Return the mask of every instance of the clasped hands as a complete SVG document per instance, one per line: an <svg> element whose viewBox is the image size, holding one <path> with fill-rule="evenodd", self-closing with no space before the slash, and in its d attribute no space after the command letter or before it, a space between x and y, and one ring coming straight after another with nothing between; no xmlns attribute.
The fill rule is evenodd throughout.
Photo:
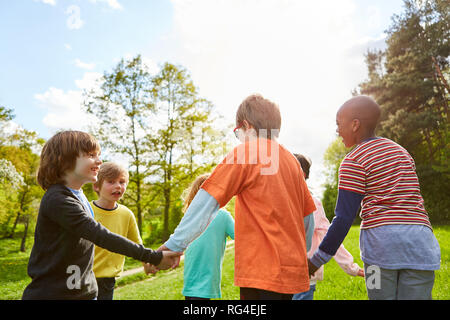
<svg viewBox="0 0 450 320"><path fill-rule="evenodd" d="M311 278L319 268L317 267L313 264L312 265L311 261L308 259L307 258L308 264L309 277ZM364 278L365 274L363 269L359 268L356 275Z"/></svg>
<svg viewBox="0 0 450 320"><path fill-rule="evenodd" d="M144 266L144 270L147 275L151 274L155 274L160 270L166 270L170 268L174 269L179 266L181 256L182 256L183 252L176 252L172 251L169 249L164 245L163 245L156 250L162 252L163 256L163 257L160 263L156 266L149 263L145 263Z"/></svg>

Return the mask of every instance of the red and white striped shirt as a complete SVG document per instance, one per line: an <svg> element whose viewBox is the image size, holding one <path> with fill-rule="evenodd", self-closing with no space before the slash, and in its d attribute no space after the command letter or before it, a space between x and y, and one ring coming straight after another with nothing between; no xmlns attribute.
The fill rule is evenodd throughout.
<svg viewBox="0 0 450 320"><path fill-rule="evenodd" d="M360 216L362 220L361 229L367 229L390 224L416 224L431 227L427 212L426 213L413 158L405 149L396 143L386 138L376 138L362 143L346 155L339 169L339 188L365 195L362 202Z"/></svg>

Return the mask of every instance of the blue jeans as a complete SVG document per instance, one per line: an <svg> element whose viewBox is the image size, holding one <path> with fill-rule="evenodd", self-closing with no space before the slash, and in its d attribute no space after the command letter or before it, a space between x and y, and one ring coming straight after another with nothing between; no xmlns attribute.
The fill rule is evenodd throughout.
<svg viewBox="0 0 450 320"><path fill-rule="evenodd" d="M311 285L309 291L294 294L292 300L313 300L314 296L314 292L316 289L316 285Z"/></svg>

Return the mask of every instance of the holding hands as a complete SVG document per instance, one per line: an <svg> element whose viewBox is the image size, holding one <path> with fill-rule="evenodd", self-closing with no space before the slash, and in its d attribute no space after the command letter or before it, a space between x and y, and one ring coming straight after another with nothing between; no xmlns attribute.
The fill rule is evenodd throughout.
<svg viewBox="0 0 450 320"><path fill-rule="evenodd" d="M317 267L312 263L311 262L309 258L308 261L308 267L310 279L312 277L319 268ZM365 273L364 275L364 270L361 268L359 268L357 272L356 276L363 277L364 279Z"/></svg>
<svg viewBox="0 0 450 320"><path fill-rule="evenodd" d="M310 259L308 257L308 265L309 275L311 278L314 274L319 268L315 266L315 265L311 263Z"/></svg>
<svg viewBox="0 0 450 320"><path fill-rule="evenodd" d="M175 252L170 250L164 245L161 246L161 247L156 250L158 251L162 251L163 255L163 257L161 261L157 266L147 263L144 266L144 270L147 275L150 274L155 274L160 270L165 270L170 268L174 269L179 266L181 256L183 255L183 252Z"/></svg>

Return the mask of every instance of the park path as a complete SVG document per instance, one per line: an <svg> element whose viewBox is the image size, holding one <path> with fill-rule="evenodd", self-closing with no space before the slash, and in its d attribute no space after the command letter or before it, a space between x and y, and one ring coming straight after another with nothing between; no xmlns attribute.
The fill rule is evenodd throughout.
<svg viewBox="0 0 450 320"><path fill-rule="evenodd" d="M121 276L119 279L124 277L132 275L140 272L144 272L144 267L137 267L139 268L128 269L130 270L123 271ZM234 240L228 240L226 244L226 250L231 249L229 248L234 247ZM185 255L181 256L180 262L183 261L184 261L184 256Z"/></svg>

